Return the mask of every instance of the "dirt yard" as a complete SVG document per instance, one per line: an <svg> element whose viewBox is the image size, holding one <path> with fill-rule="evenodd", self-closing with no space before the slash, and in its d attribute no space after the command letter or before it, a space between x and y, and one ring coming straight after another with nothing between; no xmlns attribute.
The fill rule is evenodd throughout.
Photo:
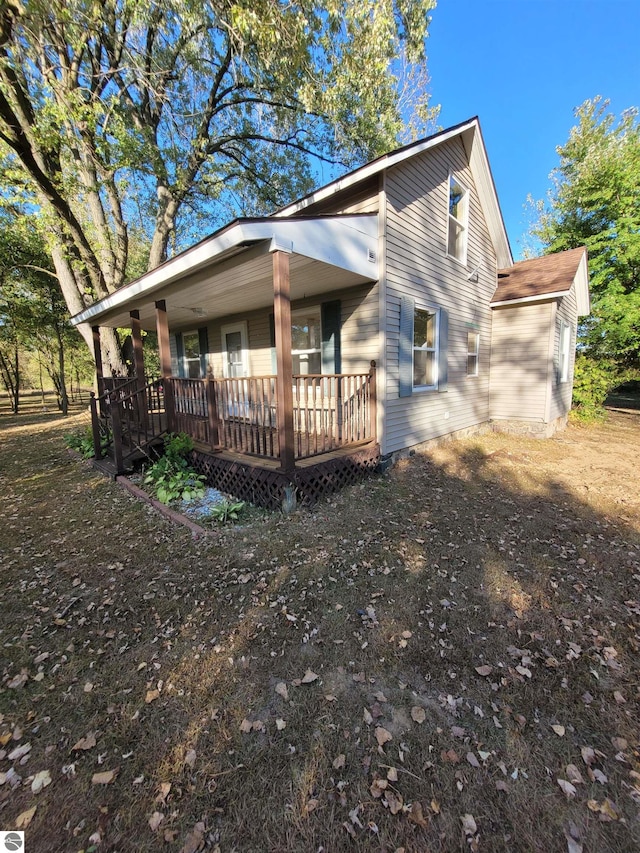
<svg viewBox="0 0 640 853"><path fill-rule="evenodd" d="M442 445L307 512L259 517L199 541L69 455L61 437L86 420L86 412L65 419L33 409L16 418L0 415L0 574L0 829L25 828L28 853L199 851L274 853L509 851L616 853L640 850L640 411L613 410L606 425L570 428L549 442L491 435Z"/></svg>

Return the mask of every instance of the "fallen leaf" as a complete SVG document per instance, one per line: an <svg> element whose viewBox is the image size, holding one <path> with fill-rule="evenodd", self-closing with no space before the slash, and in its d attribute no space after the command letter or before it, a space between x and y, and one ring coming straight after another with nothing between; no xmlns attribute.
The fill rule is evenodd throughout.
<svg viewBox="0 0 640 853"><path fill-rule="evenodd" d="M385 801L392 815L395 815L402 811L403 805L403 799L401 795L391 790L387 790L385 793Z"/></svg>
<svg viewBox="0 0 640 853"><path fill-rule="evenodd" d="M396 768L390 767L387 771L386 777L388 781L393 782L398 782L398 774Z"/></svg>
<svg viewBox="0 0 640 853"><path fill-rule="evenodd" d="M493 667L489 665L485 664L477 667L475 667L475 671L481 676L486 677L490 675L493 671Z"/></svg>
<svg viewBox="0 0 640 853"><path fill-rule="evenodd" d="M247 733L251 732L252 728L252 724L247 718L243 719L240 725L240 731L243 733Z"/></svg>
<svg viewBox="0 0 640 853"><path fill-rule="evenodd" d="M620 691L616 690L613 695L615 700L617 704L625 704L626 700L622 693Z"/></svg>
<svg viewBox="0 0 640 853"><path fill-rule="evenodd" d="M49 785L52 781L49 770L45 769L36 773L31 784L31 789L32 793L36 794Z"/></svg>
<svg viewBox="0 0 640 853"><path fill-rule="evenodd" d="M478 760L473 752L468 752L466 755L467 762L474 768L480 768L480 764Z"/></svg>
<svg viewBox="0 0 640 853"><path fill-rule="evenodd" d="M92 691L94 686L92 682L86 682L83 688L83 692L88 693Z"/></svg>
<svg viewBox="0 0 640 853"><path fill-rule="evenodd" d="M371 725L373 722L373 717L369 710L365 707L363 710L363 718L364 722L368 725Z"/></svg>
<svg viewBox="0 0 640 853"><path fill-rule="evenodd" d="M204 848L204 840L205 826L203 822L198 822L187 836L183 846L180 851L180 853L197 853Z"/></svg>
<svg viewBox="0 0 640 853"><path fill-rule="evenodd" d="M319 676L311 670L307 668L307 670L301 681L302 684L308 684L313 682L317 680Z"/></svg>
<svg viewBox="0 0 640 853"><path fill-rule="evenodd" d="M344 768L345 764L346 758L345 754L341 753L334 760L332 764L334 769L340 769Z"/></svg>
<svg viewBox="0 0 640 853"><path fill-rule="evenodd" d="M279 695L286 701L289 699L288 688L285 682L279 682L275 687L275 692Z"/></svg>
<svg viewBox="0 0 640 853"><path fill-rule="evenodd" d="M581 749L581 753L584 763L588 766L594 763L596 759L595 752L592 747L584 746Z"/></svg>
<svg viewBox="0 0 640 853"><path fill-rule="evenodd" d="M117 776L119 771L119 767L114 769L93 774L92 779L92 784L98 785L96 784L104 785L112 783Z"/></svg>
<svg viewBox="0 0 640 853"><path fill-rule="evenodd" d="M408 820L413 823L414 823L422 828L426 828L430 822L424 817L423 810L421 803L418 801L414 801L411 806L408 813Z"/></svg>
<svg viewBox="0 0 640 853"><path fill-rule="evenodd" d="M551 725L552 730L560 737L563 737L565 734L565 727L561 725L557 724L553 724L555 725Z"/></svg>
<svg viewBox="0 0 640 853"><path fill-rule="evenodd" d="M264 722L261 720L255 720L252 724L252 731L264 732L266 728Z"/></svg>
<svg viewBox="0 0 640 853"><path fill-rule="evenodd" d="M287 724L285 720L281 718L277 718L275 722L276 722L276 728L278 731L282 731L286 726Z"/></svg>
<svg viewBox="0 0 640 853"><path fill-rule="evenodd" d="M25 743L13 749L8 755L8 759L11 761L17 761L19 760L31 751L32 747L31 743Z"/></svg>
<svg viewBox="0 0 640 853"><path fill-rule="evenodd" d="M599 819L606 822L618 820L620 815L614 803L608 798L607 798L601 803L591 798L587 803L588 808L592 811L599 814Z"/></svg>
<svg viewBox="0 0 640 853"><path fill-rule="evenodd" d="M188 749L185 755L184 764L193 770L197 757L197 752L193 749Z"/></svg>
<svg viewBox="0 0 640 853"><path fill-rule="evenodd" d="M172 786L170 782L162 782L158 787L158 793L155 799L155 802L166 804L166 800Z"/></svg>
<svg viewBox="0 0 640 853"><path fill-rule="evenodd" d="M23 812L16 818L15 824L17 830L22 830L26 829L29 825L31 821L34 816L37 809L37 805L34 805L33 807Z"/></svg>
<svg viewBox="0 0 640 853"><path fill-rule="evenodd" d="M157 831L165 816L161 812L155 811L151 816L148 821L150 827L153 832Z"/></svg>
<svg viewBox="0 0 640 853"><path fill-rule="evenodd" d="M612 737L611 742L614 747L617 751L625 751L628 747L628 742L625 738L619 737Z"/></svg>
<svg viewBox="0 0 640 853"><path fill-rule="evenodd" d="M477 831L477 825L473 815L467 813L460 818L465 835L469 836L474 835Z"/></svg>
<svg viewBox="0 0 640 853"><path fill-rule="evenodd" d="M558 778L557 783L568 798L574 798L576 794L576 790L575 786L566 780Z"/></svg>
<svg viewBox="0 0 640 853"><path fill-rule="evenodd" d="M159 689L153 689L151 690L147 690L145 697L145 703L149 704L159 698L160 694Z"/></svg>
<svg viewBox="0 0 640 853"><path fill-rule="evenodd" d="M379 747L381 747L386 743L392 739L391 733L383 727L379 726L375 730L375 736L378 743Z"/></svg>
<svg viewBox="0 0 640 853"><path fill-rule="evenodd" d="M434 814L439 815L441 810L440 803L434 799L432 799L430 803L430 807Z"/></svg>
<svg viewBox="0 0 640 853"><path fill-rule="evenodd" d="M28 678L28 670L24 668L15 676L7 683L7 687L12 689L16 689L20 688L27 682Z"/></svg>
<svg viewBox="0 0 640 853"><path fill-rule="evenodd" d="M608 783L608 778L602 771L597 768L593 768L589 767L587 771L591 781L596 781L603 785Z"/></svg>
<svg viewBox="0 0 640 853"><path fill-rule="evenodd" d="M419 724L423 724L426 718L426 713L423 707L417 706L413 706L411 709L411 716L414 721Z"/></svg>
<svg viewBox="0 0 640 853"><path fill-rule="evenodd" d="M237 580L241 584L245 584L249 582L253 576L249 573L244 573L246 574L239 575Z"/></svg>
<svg viewBox="0 0 640 853"><path fill-rule="evenodd" d="M584 780L578 768L573 764L569 764L566 768L566 773L569 781L574 785L579 784L584 784Z"/></svg>
<svg viewBox="0 0 640 853"><path fill-rule="evenodd" d="M96 740L95 733L89 732L86 736L82 738L78 741L71 747L72 751L83 750L87 750L92 748L96 746Z"/></svg>
<svg viewBox="0 0 640 853"><path fill-rule="evenodd" d="M387 779L383 779L375 777L369 789L371 794L375 799L380 798L389 785Z"/></svg>

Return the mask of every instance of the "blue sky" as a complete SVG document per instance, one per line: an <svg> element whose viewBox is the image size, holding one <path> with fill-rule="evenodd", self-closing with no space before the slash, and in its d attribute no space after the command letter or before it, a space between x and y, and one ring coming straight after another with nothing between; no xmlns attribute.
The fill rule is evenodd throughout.
<svg viewBox="0 0 640 853"><path fill-rule="evenodd" d="M445 128L478 114L514 256L520 259L529 219L523 208L528 194L543 199L550 185L549 174L558 161L556 147L565 142L574 123L573 109L587 99L601 94L611 100L611 111L618 115L626 108L640 105L640 2L636 0L468 0L440 0L434 11L427 45L433 104L440 103L442 107L439 123Z"/></svg>

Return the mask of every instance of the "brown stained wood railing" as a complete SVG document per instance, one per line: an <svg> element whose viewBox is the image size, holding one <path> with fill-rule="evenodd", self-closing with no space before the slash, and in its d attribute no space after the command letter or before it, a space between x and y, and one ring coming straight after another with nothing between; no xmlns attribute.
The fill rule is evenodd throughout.
<svg viewBox="0 0 640 853"><path fill-rule="evenodd" d="M252 377L216 379L214 383L215 387L217 414L220 420L219 435L221 446L230 450L274 459L278 458L278 449L276 411L276 376L256 376Z"/></svg>
<svg viewBox="0 0 640 853"><path fill-rule="evenodd" d="M168 429L173 432L184 432L196 441L207 444L214 450L225 450L271 459L279 459L277 411L276 376L271 375L238 378L196 379L164 378L165 398L171 400ZM294 454L296 459L304 459L350 445L373 440L375 436L375 371L373 366L369 373L324 375L297 375L293 377Z"/></svg>
<svg viewBox="0 0 640 853"><path fill-rule="evenodd" d="M371 440L375 437L375 429L372 425L371 408L372 390L375 380L373 369L368 373L360 374L310 375L294 375L294 414L295 454L298 459L310 457L353 444Z"/></svg>

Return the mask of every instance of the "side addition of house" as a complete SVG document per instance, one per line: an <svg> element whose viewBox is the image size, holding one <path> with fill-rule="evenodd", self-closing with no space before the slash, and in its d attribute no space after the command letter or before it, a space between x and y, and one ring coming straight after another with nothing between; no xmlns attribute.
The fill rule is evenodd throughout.
<svg viewBox="0 0 640 853"><path fill-rule="evenodd" d="M99 325L131 326L138 374L127 380L109 377L98 346L96 352L100 394L95 403L94 431L115 415L121 440L116 467L126 465L126 444L140 446L157 432L185 430L196 440L195 460L215 485L261 504L277 505L287 485L307 504L388 458L440 436L460 434L492 422L546 436L565 420L570 405L577 320L589 310L587 258L582 248L514 265L477 118L374 160L269 217L238 220L76 316L73 322L93 325L97 342ZM142 374L142 329L158 332L162 382L146 383Z"/></svg>

